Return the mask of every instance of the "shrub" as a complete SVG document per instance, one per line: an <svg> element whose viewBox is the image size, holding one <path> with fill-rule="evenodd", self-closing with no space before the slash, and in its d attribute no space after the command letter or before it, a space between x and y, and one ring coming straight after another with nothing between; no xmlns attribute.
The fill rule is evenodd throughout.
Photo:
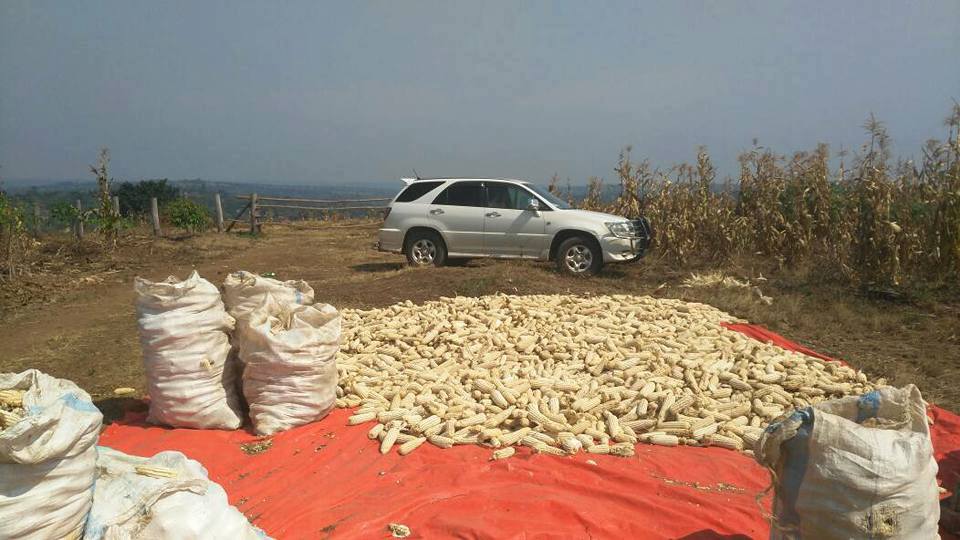
<svg viewBox="0 0 960 540"><path fill-rule="evenodd" d="M76 222L81 217L81 214L76 207L65 201L58 201L51 206L50 211L50 216L53 221L63 227L73 227Z"/></svg>
<svg viewBox="0 0 960 540"><path fill-rule="evenodd" d="M173 201L166 206L166 211L168 218L173 225L190 233L202 232L210 222L210 218L207 209L201 205L187 198L181 197Z"/></svg>

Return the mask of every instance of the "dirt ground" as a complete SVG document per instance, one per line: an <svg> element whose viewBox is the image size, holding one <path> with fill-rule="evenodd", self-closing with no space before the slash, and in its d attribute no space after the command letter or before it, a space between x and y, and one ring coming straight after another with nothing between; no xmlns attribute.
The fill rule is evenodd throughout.
<svg viewBox="0 0 960 540"><path fill-rule="evenodd" d="M193 269L218 285L231 271L275 272L280 279L305 279L315 288L317 300L342 308L383 306L406 300L418 302L442 296L458 295L561 293L592 294L622 293L674 297L712 304L736 316L762 324L813 349L847 361L876 377L886 377L892 385L917 384L928 400L955 411L960 410L960 301L897 302L860 296L852 290L833 285L813 283L782 272L767 280L757 280L762 271L741 264L730 274L752 279L773 302L768 306L749 291L716 287L688 288L681 286L691 271L671 268L656 259L655 253L637 264L607 267L601 275L587 280L560 276L551 264L520 261L475 260L443 268L415 269L407 267L400 256L375 252L376 223L351 223L320 226L316 224L267 225L262 236L208 234L192 238L155 240L133 232L113 251L99 244L77 248L67 239L45 239L26 276L0 286L0 372L33 368L73 380L90 393L111 418L130 400L113 397L118 387L144 388L132 285L135 275L159 280L171 274L184 277Z"/></svg>

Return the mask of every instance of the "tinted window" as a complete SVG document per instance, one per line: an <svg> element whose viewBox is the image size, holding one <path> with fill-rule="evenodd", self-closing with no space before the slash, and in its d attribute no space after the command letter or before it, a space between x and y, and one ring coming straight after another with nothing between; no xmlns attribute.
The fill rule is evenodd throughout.
<svg viewBox="0 0 960 540"><path fill-rule="evenodd" d="M430 181L426 182L415 182L411 184L399 194L395 202L411 202L416 200L430 191L441 185L444 182L438 181Z"/></svg>
<svg viewBox="0 0 960 540"><path fill-rule="evenodd" d="M530 199L533 197L530 193L514 185L502 183L487 183L487 207L492 208L524 210L528 207Z"/></svg>
<svg viewBox="0 0 960 540"><path fill-rule="evenodd" d="M530 200L539 198L528 191L518 186L511 184L492 182L487 183L487 207L494 208L525 210L528 208ZM539 200L539 209L542 211L550 211L551 208Z"/></svg>
<svg viewBox="0 0 960 540"><path fill-rule="evenodd" d="M433 204L463 206L484 207L483 187L481 182L458 182L451 185L438 195Z"/></svg>

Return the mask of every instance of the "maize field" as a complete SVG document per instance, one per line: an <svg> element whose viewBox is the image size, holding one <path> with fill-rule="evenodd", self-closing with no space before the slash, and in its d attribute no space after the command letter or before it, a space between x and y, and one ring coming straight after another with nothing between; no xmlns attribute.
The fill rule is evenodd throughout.
<svg viewBox="0 0 960 540"><path fill-rule="evenodd" d="M808 266L822 276L834 276L860 286L887 288L906 284L950 283L960 275L960 105L956 105L945 122L949 129L946 141L930 140L922 147L920 160L892 160L890 141L883 124L872 118L865 125L869 140L853 157L841 152L837 168L831 170L831 155L826 144L785 157L759 145L739 156L739 177L721 183L707 150L700 148L695 164L683 164L664 169L653 168L648 161L632 162L629 147L621 155L616 169L619 195L608 201L602 179L591 178L585 198L574 202L569 187L564 195L555 175L549 189L582 208L631 217L643 215L651 220L654 230L654 255L676 265L723 264L741 257L759 256L780 268Z"/></svg>
<svg viewBox="0 0 960 540"><path fill-rule="evenodd" d="M761 343L721 326L736 319L710 306L671 299L621 295L584 297L566 295L498 296L443 298L417 306L409 301L380 309L343 311L343 333L337 361L339 379L337 406L357 408L348 423L376 422L368 433L385 454L396 446L404 456L426 442L442 448L460 444L483 445L495 450L491 459L509 458L518 444L538 452L563 456L584 452L631 456L638 441L666 446L707 445L749 451L766 425L785 412L831 398L867 392L882 384L848 367Z"/></svg>

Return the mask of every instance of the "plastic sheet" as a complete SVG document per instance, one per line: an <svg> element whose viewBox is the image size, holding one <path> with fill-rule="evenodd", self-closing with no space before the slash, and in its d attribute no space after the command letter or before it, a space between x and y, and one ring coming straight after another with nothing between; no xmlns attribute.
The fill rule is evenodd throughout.
<svg viewBox="0 0 960 540"><path fill-rule="evenodd" d="M148 425L135 415L104 430L100 443L134 455L152 455L163 450L178 450L201 462L229 494L230 501L268 534L276 538L389 538L388 523L401 523L412 528L411 538L672 538L703 539L766 538L769 528L763 513L769 509L769 497L756 501L769 483L769 474L748 456L718 448L670 448L639 444L634 458L579 453L571 458L534 454L522 447L514 458L490 463L491 450L476 446L458 446L444 451L427 443L408 456L380 455L377 445L365 437L370 425L346 426L349 410L334 410L326 419L261 440L247 431L228 432L162 428ZM960 417L933 406L933 439L942 477L950 483L960 469ZM733 330L795 350L808 351L769 331L751 325L731 325Z"/></svg>

